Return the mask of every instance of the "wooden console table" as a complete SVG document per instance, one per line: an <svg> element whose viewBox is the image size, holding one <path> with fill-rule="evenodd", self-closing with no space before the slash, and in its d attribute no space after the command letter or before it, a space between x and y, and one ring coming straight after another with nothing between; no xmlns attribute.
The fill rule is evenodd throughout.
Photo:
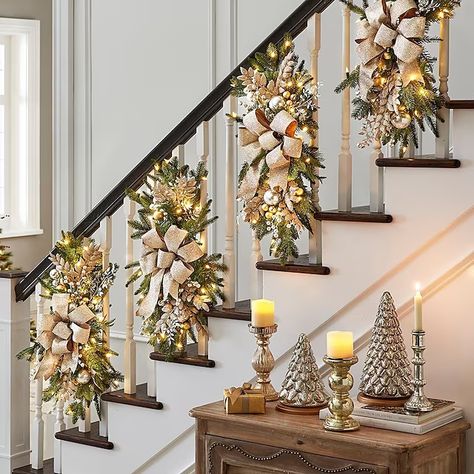
<svg viewBox="0 0 474 474"><path fill-rule="evenodd" d="M464 474L465 450L465 432L471 427L466 421L460 420L421 436L366 427L352 433L333 433L325 431L320 420L313 416L303 416L284 414L275 410L274 403L267 404L267 413L263 415L226 415L222 401L193 409L190 414L196 419L196 474L268 474L272 473L299 474L315 473L420 474Z"/></svg>

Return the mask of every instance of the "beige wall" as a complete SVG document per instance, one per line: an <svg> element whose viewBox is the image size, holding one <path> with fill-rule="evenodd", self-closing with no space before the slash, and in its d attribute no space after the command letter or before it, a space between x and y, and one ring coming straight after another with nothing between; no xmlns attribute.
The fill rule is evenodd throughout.
<svg viewBox="0 0 474 474"><path fill-rule="evenodd" d="M41 123L40 134L41 180L41 226L44 235L6 239L2 239L2 243L9 244L14 255L14 265L29 271L38 261L48 253L51 248L52 235L51 231L52 225L52 0L0 0L0 17L35 19L40 20L41 62L41 108L40 119Z"/></svg>

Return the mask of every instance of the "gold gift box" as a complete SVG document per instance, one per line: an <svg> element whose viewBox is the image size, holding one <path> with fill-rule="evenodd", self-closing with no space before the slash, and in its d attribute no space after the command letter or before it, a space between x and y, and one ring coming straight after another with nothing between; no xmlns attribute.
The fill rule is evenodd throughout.
<svg viewBox="0 0 474 474"><path fill-rule="evenodd" d="M227 414L264 414L265 412L266 401L262 391L260 390L251 390L251 384L246 383L239 387L233 387L224 390L224 401L225 409Z"/></svg>

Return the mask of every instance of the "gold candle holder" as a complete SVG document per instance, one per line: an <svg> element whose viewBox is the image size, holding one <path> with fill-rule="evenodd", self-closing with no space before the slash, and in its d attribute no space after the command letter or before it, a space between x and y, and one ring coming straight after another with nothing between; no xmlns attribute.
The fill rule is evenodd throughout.
<svg viewBox="0 0 474 474"><path fill-rule="evenodd" d="M332 367L332 371L329 377L329 385L333 393L329 401L329 409L330 413L326 418L324 422L324 427L326 430L339 432L346 431L354 431L360 428L360 423L351 417L354 407L353 401L348 394L353 386L353 378L350 372L350 367L359 361L357 355L347 359L333 359L326 356L322 360Z"/></svg>
<svg viewBox="0 0 474 474"><path fill-rule="evenodd" d="M252 366L256 372L257 376L257 382L253 385L252 389L258 390L262 391L267 401L274 401L278 400L279 396L277 392L271 384L270 374L275 364L274 358L269 348L269 340L273 334L277 331L278 324L267 327L255 327L249 324L249 329L250 333L254 334L257 342L257 348L252 359Z"/></svg>

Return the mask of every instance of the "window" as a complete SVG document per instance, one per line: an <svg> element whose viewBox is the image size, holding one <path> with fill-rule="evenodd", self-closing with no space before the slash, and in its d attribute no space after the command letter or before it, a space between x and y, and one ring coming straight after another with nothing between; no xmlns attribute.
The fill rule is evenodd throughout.
<svg viewBox="0 0 474 474"><path fill-rule="evenodd" d="M43 233L40 227L40 203L39 162L40 158L39 111L39 68L40 64L39 49L39 21L22 19L0 18L0 215L9 215L0 224L3 231L1 237L10 237Z"/></svg>

